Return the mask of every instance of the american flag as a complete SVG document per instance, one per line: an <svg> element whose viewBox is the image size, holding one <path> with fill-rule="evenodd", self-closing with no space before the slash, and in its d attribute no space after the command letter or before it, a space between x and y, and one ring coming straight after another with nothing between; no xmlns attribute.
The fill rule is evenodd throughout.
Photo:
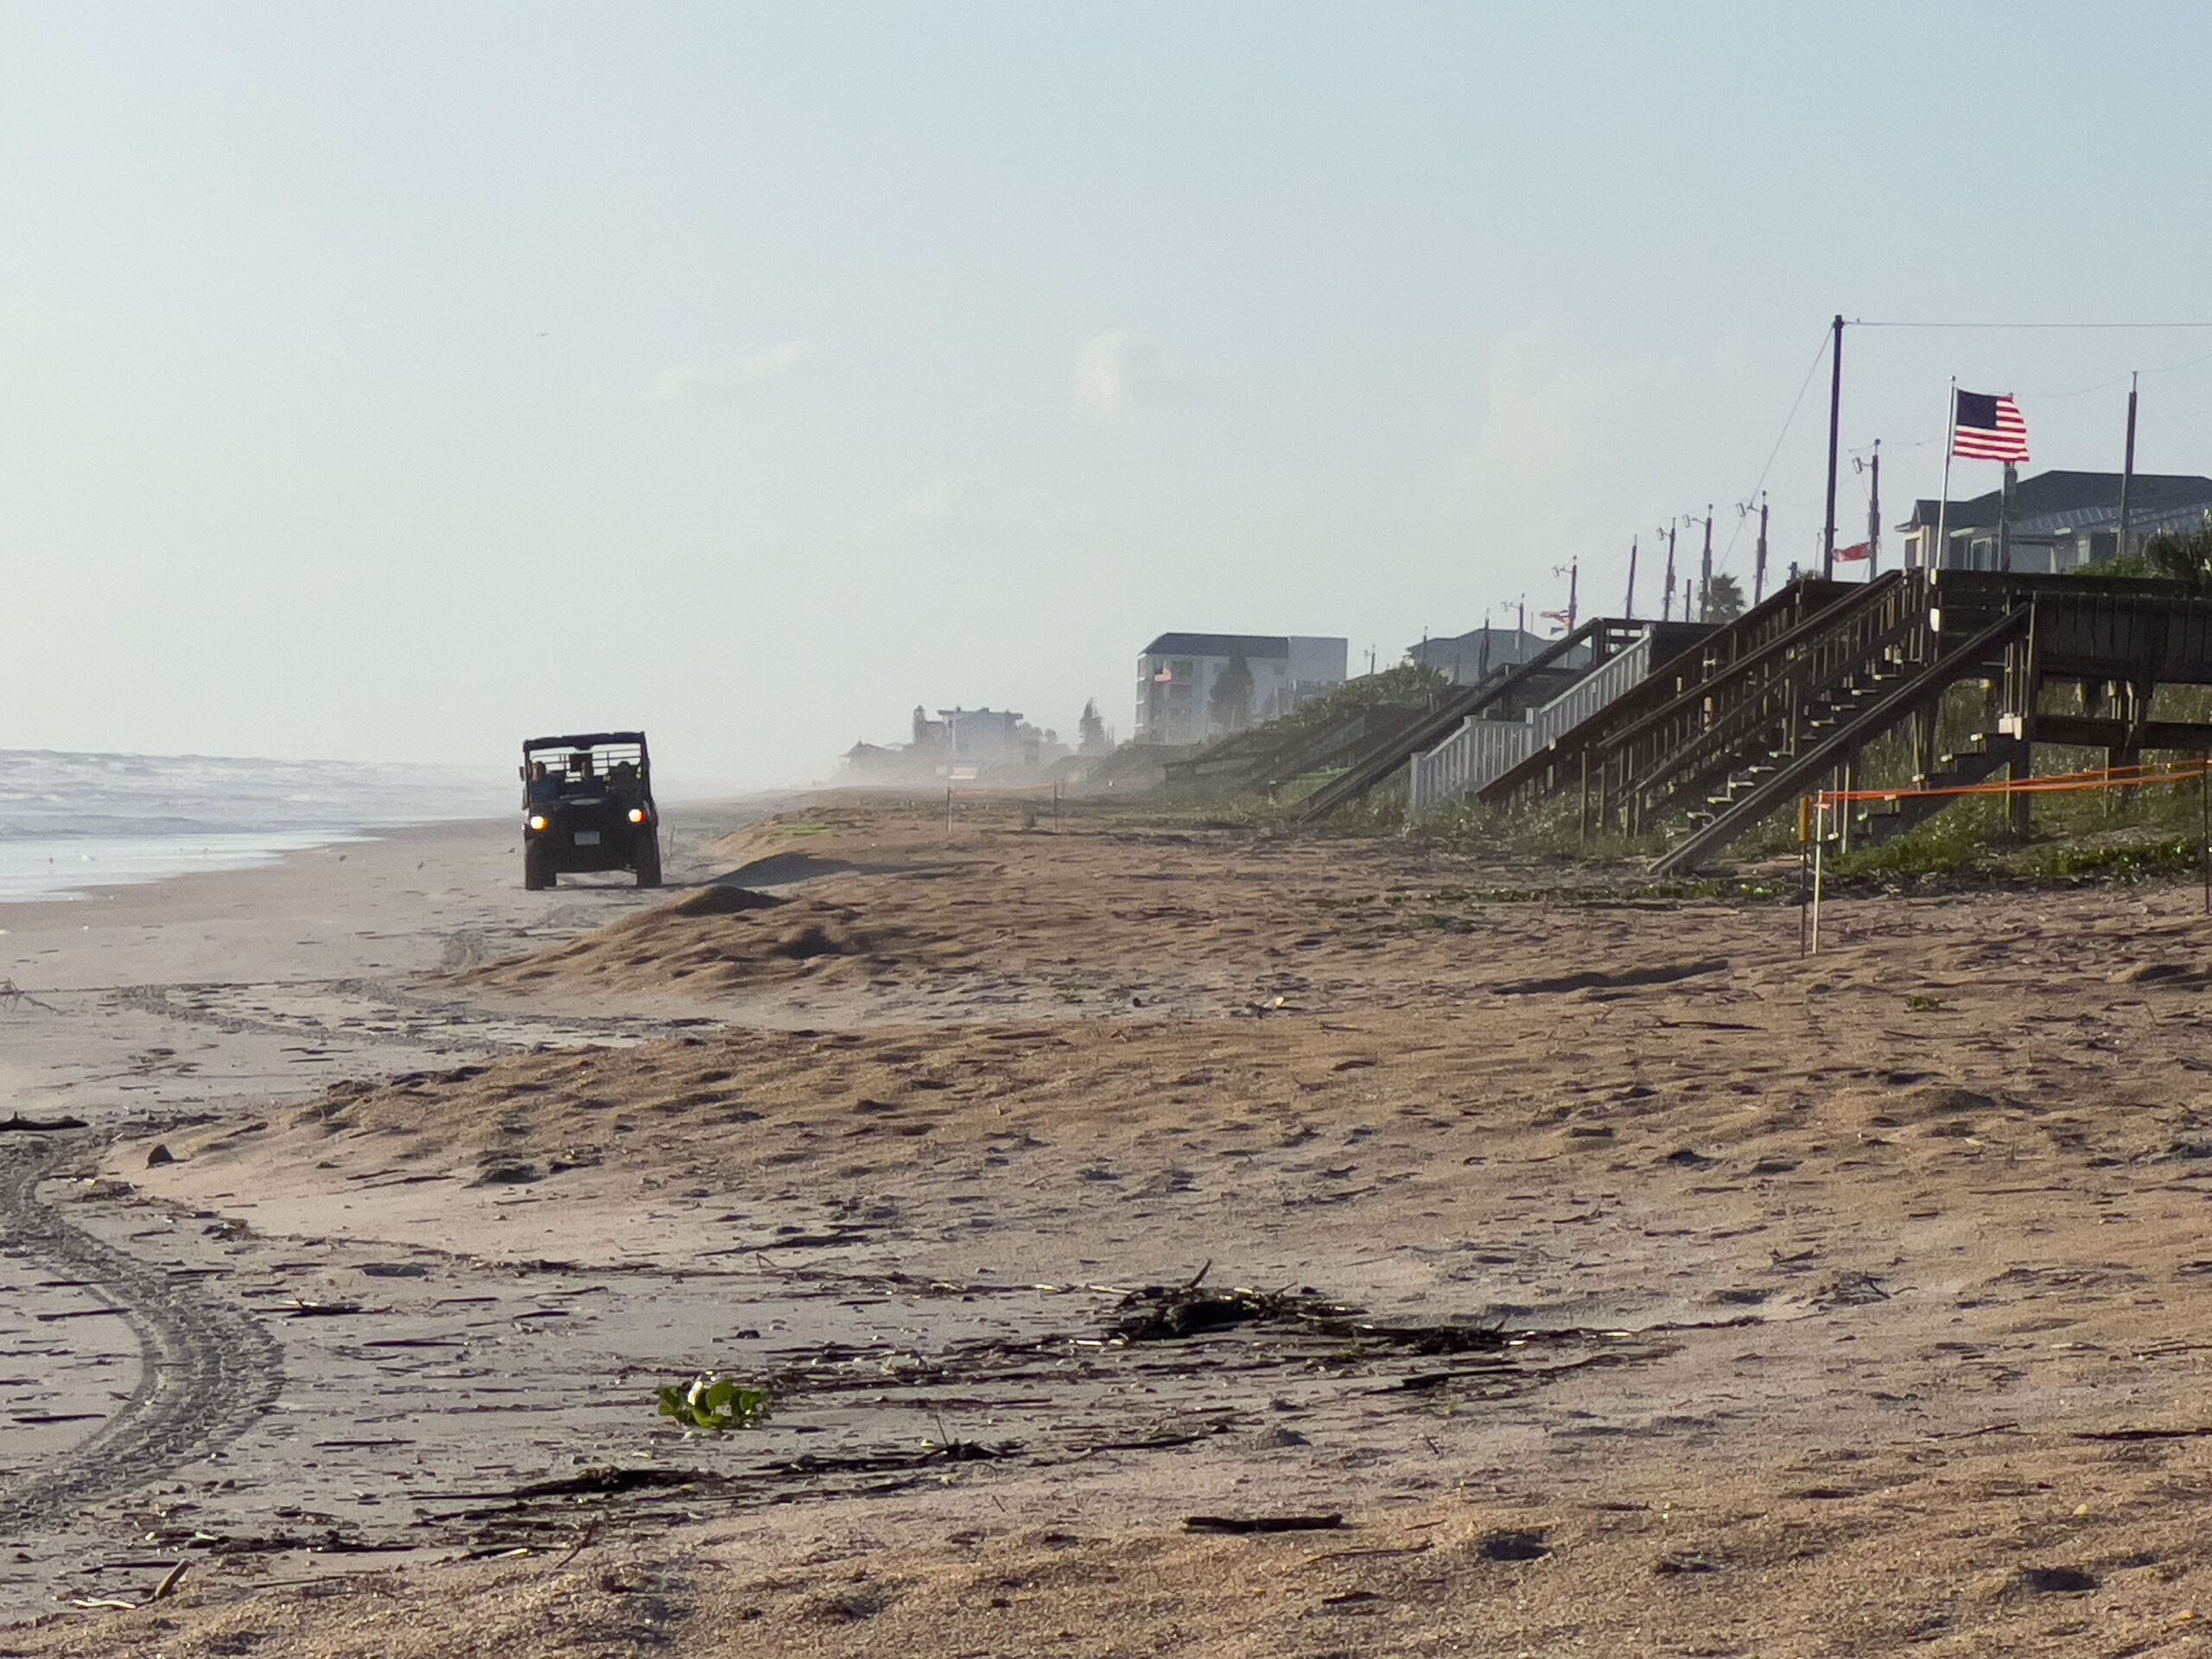
<svg viewBox="0 0 2212 1659"><path fill-rule="evenodd" d="M2024 463L2030 461L2025 423L2012 397L1974 393L1961 391L1956 393L1954 453L1960 458L1995 460L2010 463Z"/></svg>

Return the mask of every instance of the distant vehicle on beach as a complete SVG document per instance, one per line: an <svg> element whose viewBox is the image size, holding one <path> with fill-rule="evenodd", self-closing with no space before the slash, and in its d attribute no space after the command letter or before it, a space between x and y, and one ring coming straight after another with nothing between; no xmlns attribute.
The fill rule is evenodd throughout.
<svg viewBox="0 0 2212 1659"><path fill-rule="evenodd" d="M524 886L531 891L555 887L559 874L628 869L634 872L638 887L658 887L661 880L657 810L652 794L649 753L643 732L612 732L542 737L524 741L521 774L524 787Z"/></svg>

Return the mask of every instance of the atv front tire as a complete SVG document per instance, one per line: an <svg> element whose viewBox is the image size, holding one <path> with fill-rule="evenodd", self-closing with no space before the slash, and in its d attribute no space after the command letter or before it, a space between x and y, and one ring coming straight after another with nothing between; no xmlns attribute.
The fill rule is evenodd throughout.
<svg viewBox="0 0 2212 1659"><path fill-rule="evenodd" d="M525 846L524 884L526 890L535 891L555 887L557 875L552 867L550 845L543 842L532 842Z"/></svg>
<svg viewBox="0 0 2212 1659"><path fill-rule="evenodd" d="M656 830L648 830L641 839L636 854L635 884L639 888L658 888L662 883L660 857Z"/></svg>

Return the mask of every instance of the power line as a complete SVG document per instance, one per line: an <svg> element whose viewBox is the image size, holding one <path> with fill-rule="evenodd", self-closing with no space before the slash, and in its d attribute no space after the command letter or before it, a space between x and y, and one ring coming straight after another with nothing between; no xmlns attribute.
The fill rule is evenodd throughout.
<svg viewBox="0 0 2212 1659"><path fill-rule="evenodd" d="M2212 321L2146 322L2026 322L1873 321L1851 318L1847 326L1872 328L2005 330L2192 330L2212 329Z"/></svg>
<svg viewBox="0 0 2212 1659"><path fill-rule="evenodd" d="M1802 406L1802 400L1829 349L1832 329L1824 326L1820 344L1765 464L1745 500L1756 502ZM1721 563L1726 566L1742 532L1745 515L1739 512L1729 541L1722 554Z"/></svg>

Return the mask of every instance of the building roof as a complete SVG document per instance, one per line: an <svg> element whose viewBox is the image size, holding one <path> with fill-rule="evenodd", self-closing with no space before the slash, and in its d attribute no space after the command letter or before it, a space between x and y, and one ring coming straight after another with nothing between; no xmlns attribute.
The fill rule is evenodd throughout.
<svg viewBox="0 0 2212 1659"><path fill-rule="evenodd" d="M1141 654L1145 656L1232 657L1242 656L1247 658L1287 659L1290 653L1288 637L1199 632L1166 632L1155 639Z"/></svg>
<svg viewBox="0 0 2212 1659"><path fill-rule="evenodd" d="M2025 528L2027 520L2047 520L2054 526L2063 518L2072 517L2083 527L2117 520L2121 480L2119 473L2052 471L2020 480L2015 486L2012 512L2015 527ZM2186 512L2195 507L2212 507L2212 478L2198 475L2138 474L2130 484L2130 515L2148 520ZM1999 522L2002 492L1993 491L1976 498L1951 500L1945 525L1948 531L1992 527ZM1916 500L1913 517L1897 528L1909 530L1936 524L1941 504L1932 498Z"/></svg>
<svg viewBox="0 0 2212 1659"><path fill-rule="evenodd" d="M1485 635L1489 636L1493 652L1518 650L1531 654L1549 645L1553 639L1512 626L1479 626L1458 636L1432 636L1421 643L1407 647L1407 655L1418 656L1424 650L1450 653L1454 648L1467 655L1479 652Z"/></svg>

